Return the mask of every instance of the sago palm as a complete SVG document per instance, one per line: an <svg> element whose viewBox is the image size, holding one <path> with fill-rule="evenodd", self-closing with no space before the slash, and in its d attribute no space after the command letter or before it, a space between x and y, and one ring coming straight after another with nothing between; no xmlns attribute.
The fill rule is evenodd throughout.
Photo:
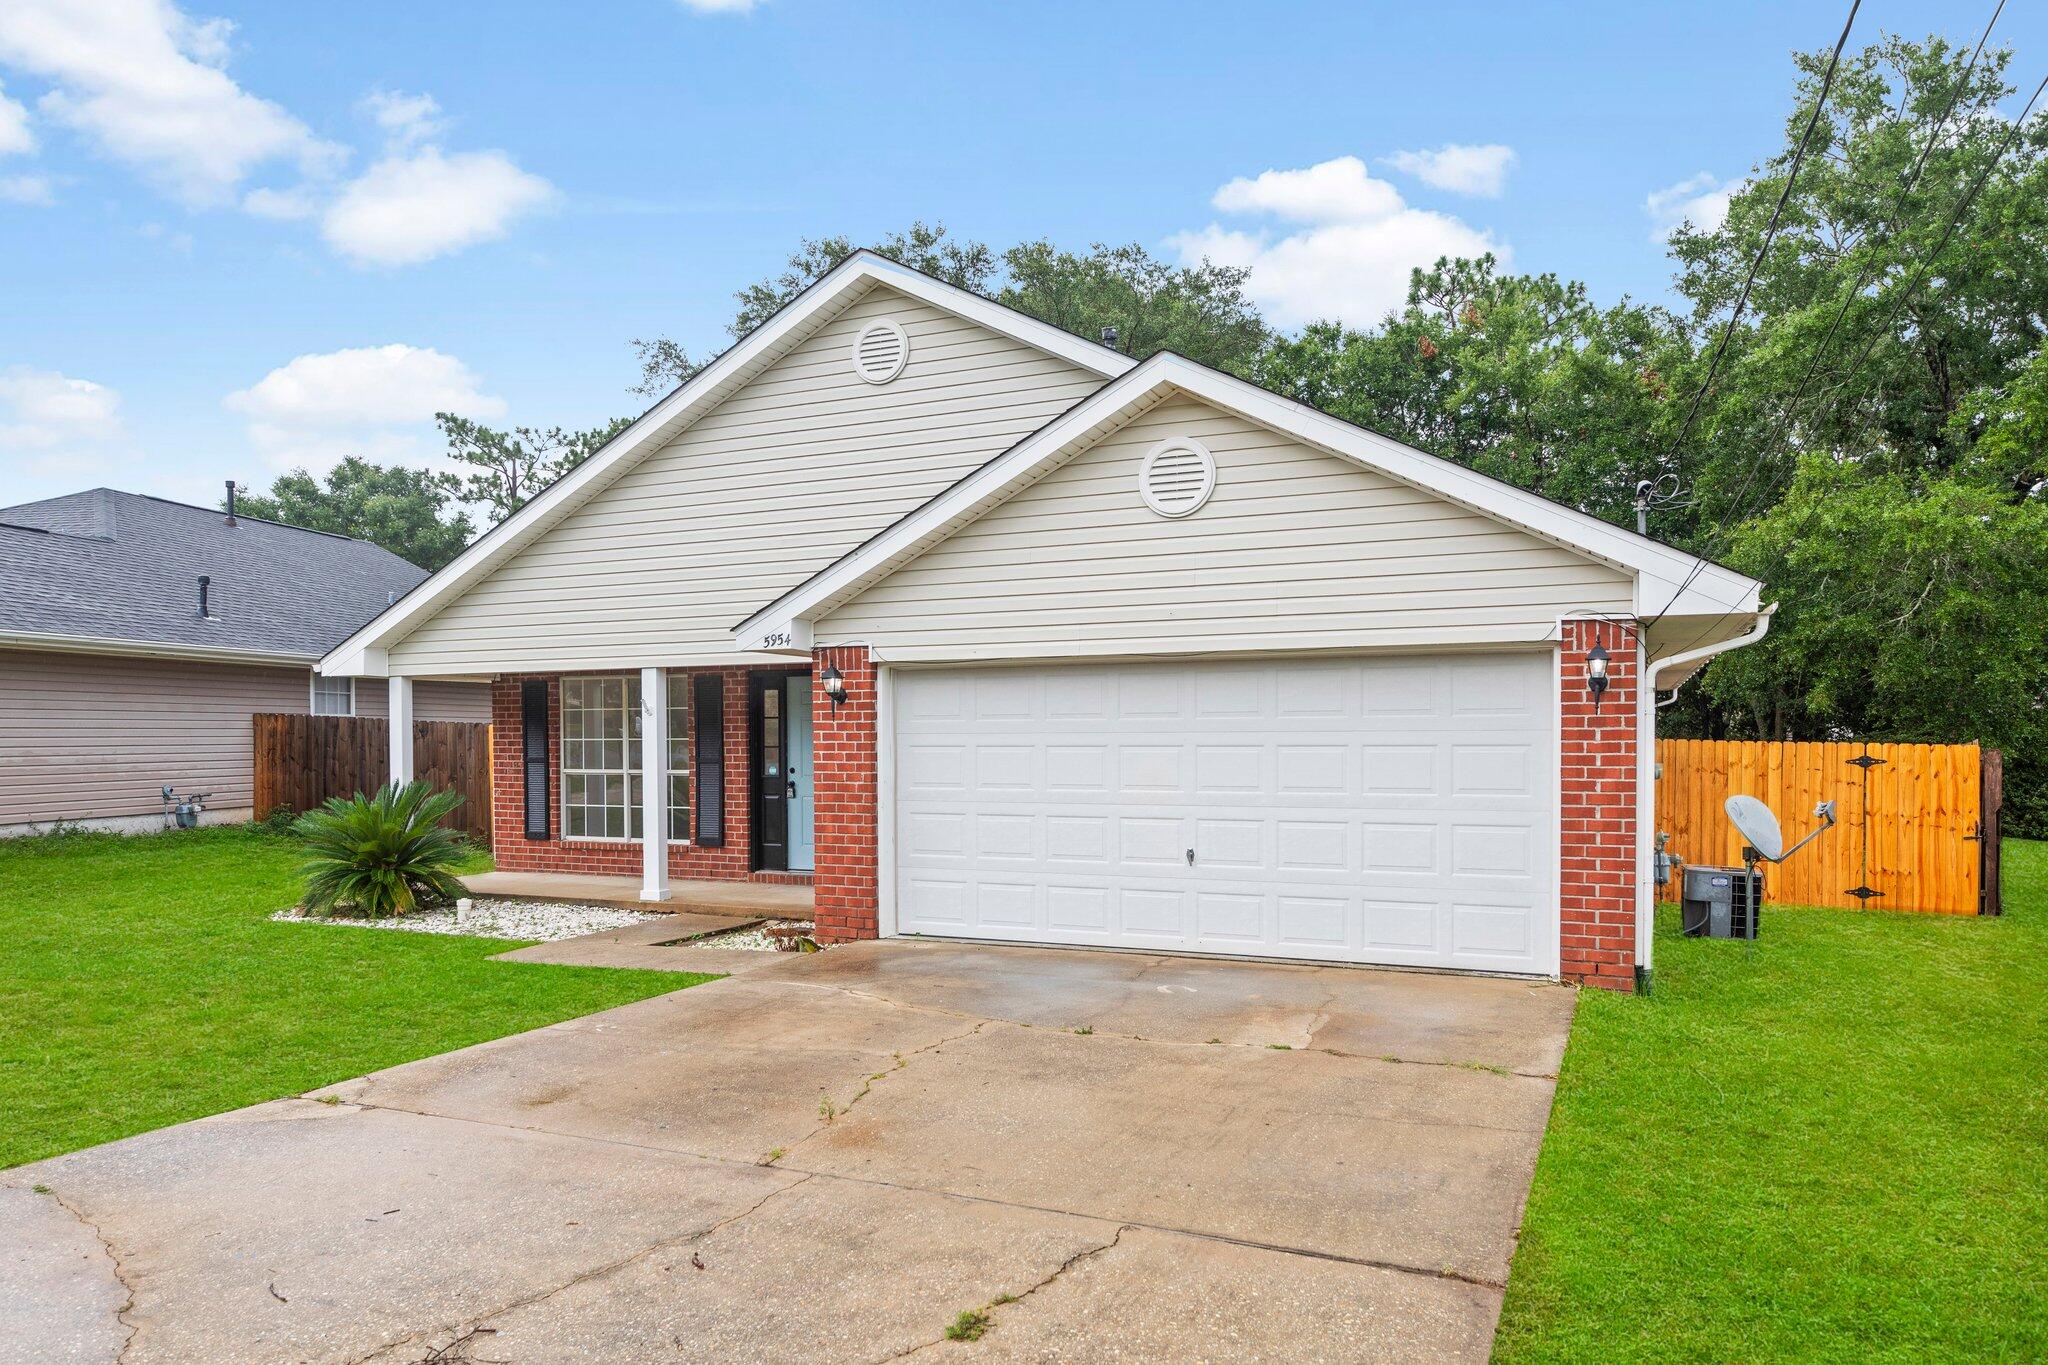
<svg viewBox="0 0 2048 1365"><path fill-rule="evenodd" d="M330 799L325 805L302 816L292 828L306 842L309 857L300 870L307 882L303 905L309 911L329 912L344 907L372 918L395 915L460 896L464 891L453 870L466 854L462 839L439 823L463 799L456 792L434 792L426 782L416 780L402 787L385 786L372 795Z"/></svg>

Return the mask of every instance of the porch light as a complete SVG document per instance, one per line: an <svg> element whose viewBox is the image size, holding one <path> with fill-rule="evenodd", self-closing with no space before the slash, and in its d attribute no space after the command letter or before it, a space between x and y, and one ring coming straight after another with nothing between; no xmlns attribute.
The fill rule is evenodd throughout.
<svg viewBox="0 0 2048 1365"><path fill-rule="evenodd" d="M819 678L825 691L835 708L846 699L846 685L843 675L833 666L828 663Z"/></svg>
<svg viewBox="0 0 2048 1365"><path fill-rule="evenodd" d="M1608 667L1610 657L1604 646L1596 642L1587 655L1587 684L1597 711L1603 696L1609 685Z"/></svg>

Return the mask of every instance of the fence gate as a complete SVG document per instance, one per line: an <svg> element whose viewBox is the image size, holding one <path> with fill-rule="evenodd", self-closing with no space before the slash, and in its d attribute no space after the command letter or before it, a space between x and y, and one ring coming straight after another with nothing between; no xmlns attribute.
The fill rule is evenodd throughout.
<svg viewBox="0 0 2048 1365"><path fill-rule="evenodd" d="M1818 802L1834 800L1840 824L1788 862L1766 869L1767 896L1778 903L1960 914L1999 913L1997 869L2000 754L1971 745L1933 745L1660 740L1654 829L1670 835L1668 851L1689 864L1739 865L1743 841L1726 819L1722 806L1729 795L1754 795L1775 810L1791 842L1813 826Z"/></svg>

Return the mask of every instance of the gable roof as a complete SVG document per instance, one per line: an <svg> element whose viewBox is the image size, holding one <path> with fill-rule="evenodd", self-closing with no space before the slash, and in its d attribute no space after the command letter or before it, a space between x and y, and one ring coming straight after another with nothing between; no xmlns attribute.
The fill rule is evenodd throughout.
<svg viewBox="0 0 2048 1365"><path fill-rule="evenodd" d="M878 286L886 286L1064 360L1106 379L1125 373L1136 364L1129 357L865 250L854 253L623 430L588 460L555 482L418 588L335 647L321 665L323 671L352 674L385 672L383 649L530 544L692 424Z"/></svg>
<svg viewBox="0 0 2048 1365"><path fill-rule="evenodd" d="M426 572L372 543L245 516L230 525L221 511L100 488L0 509L0 644L307 664L426 577ZM197 578L209 576L209 617L197 615Z"/></svg>
<svg viewBox="0 0 2048 1365"><path fill-rule="evenodd" d="M1762 585L1755 580L1572 508L1346 422L1170 352L1161 352L1144 361L735 627L739 648L759 649L767 637L783 637L794 647L807 647L809 625L1173 393L1185 393L1299 441L1631 574L1636 582L1635 610L1642 616L1750 613L1756 611Z"/></svg>

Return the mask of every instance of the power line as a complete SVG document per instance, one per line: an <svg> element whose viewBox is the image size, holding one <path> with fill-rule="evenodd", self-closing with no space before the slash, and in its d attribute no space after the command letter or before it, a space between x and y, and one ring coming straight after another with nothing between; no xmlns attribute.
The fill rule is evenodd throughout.
<svg viewBox="0 0 2048 1365"><path fill-rule="evenodd" d="M1658 464L1668 461L1688 434L1707 392L1711 389L1736 327L1745 309L1757 275L1780 226L1783 214L1834 81L1841 55L1862 1L1853 0L1848 17L1834 47L1819 94L1802 135L1763 239L1749 267L1742 287L1712 357L1708 374L1694 395L1679 431L1666 448Z"/></svg>
<svg viewBox="0 0 2048 1365"><path fill-rule="evenodd" d="M2000 0L1983 30L1970 59L1952 88L1947 104L1929 128L1918 158L1903 185L1894 216L1906 212L1941 132L1958 105L2007 0ZM1849 290L1845 291L1828 329L1816 347L1792 396L1778 408L1777 427L1787 440L1794 429L1790 419L1807 392L1851 307L1876 273L1867 265ZM1749 465L1733 499L1725 507L1708 545L1725 549L1733 527L1748 511L1748 494L1766 459L1761 455ZM1705 552L1667 602L1665 609L1650 618L1647 624L1654 626L1705 569ZM1861 359L1848 370L1832 392L1839 392L1860 368ZM1894 225L1893 235L1906 224L1902 221Z"/></svg>
<svg viewBox="0 0 2048 1365"><path fill-rule="evenodd" d="M1883 321L1872 333L1862 352L1830 393L1831 398L1842 392L1860 371L1924 281L1929 270L1945 250L1962 220L1991 175L2024 130L2025 123L2044 91L2048 91L2048 76L2044 76L2020 113L2011 123L2007 135L1958 203L1934 249L1925 257ZM1701 641L1733 612L1731 608L1725 610L1699 634L1687 648ZM1679 589L1680 594L1704 566L1703 560Z"/></svg>

